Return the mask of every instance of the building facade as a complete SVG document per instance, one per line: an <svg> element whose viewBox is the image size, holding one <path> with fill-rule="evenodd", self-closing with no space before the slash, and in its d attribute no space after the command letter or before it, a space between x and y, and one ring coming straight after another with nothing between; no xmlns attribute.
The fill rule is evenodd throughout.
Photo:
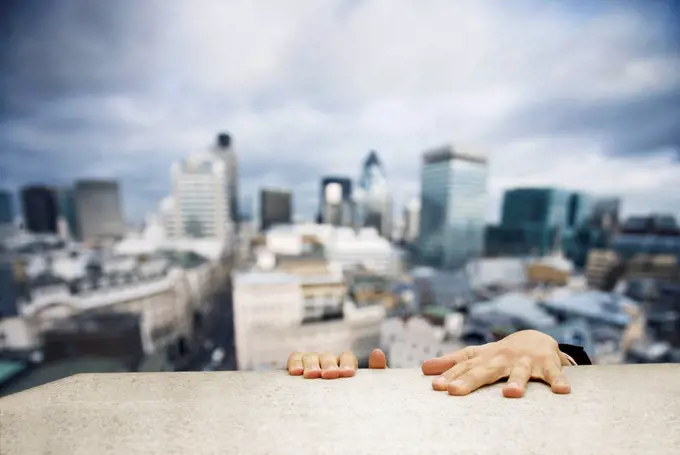
<svg viewBox="0 0 680 455"><path fill-rule="evenodd" d="M15 214L12 193L4 189L0 189L0 240L11 235L13 233L14 229Z"/></svg>
<svg viewBox="0 0 680 455"><path fill-rule="evenodd" d="M293 212L292 201L292 193L290 190L270 189L262 189L260 193L260 213L261 227L262 231L266 231L272 226L280 224L291 224Z"/></svg>
<svg viewBox="0 0 680 455"><path fill-rule="evenodd" d="M452 146L447 145L424 154L421 178L421 210L419 236L419 246L421 257L425 263L436 267L455 268L462 266L470 259L482 255L484 248L484 235L487 194L487 160L481 156L460 151Z"/></svg>
<svg viewBox="0 0 680 455"><path fill-rule="evenodd" d="M359 181L359 186L360 192L356 196L357 215L358 227L370 227L376 229L382 237L390 238L392 233L392 201L388 186L384 168L376 152L372 150L364 161Z"/></svg>
<svg viewBox="0 0 680 455"><path fill-rule="evenodd" d="M236 178L237 174L235 154L231 147L231 142L228 135L219 135L217 145L206 153L195 154L172 165L171 176L173 187L173 200L174 220L172 233L174 237L213 238L224 240L232 238L235 232L238 207L236 190L237 186Z"/></svg>
<svg viewBox="0 0 680 455"><path fill-rule="evenodd" d="M59 216L59 221L63 223L65 236L66 237L78 239L80 235L77 222L77 213L74 193L73 189L67 187L57 188L57 196Z"/></svg>
<svg viewBox="0 0 680 455"><path fill-rule="evenodd" d="M16 269L14 260L9 254L0 252L0 319L17 316L18 312L19 284L16 278Z"/></svg>
<svg viewBox="0 0 680 455"><path fill-rule="evenodd" d="M0 188L0 225L6 225L14 223L14 206L11 192Z"/></svg>
<svg viewBox="0 0 680 455"><path fill-rule="evenodd" d="M501 223L497 226L489 226L486 231L487 243L487 253L492 256L501 255L532 255L543 256L558 250L577 255L584 256L577 246L579 230L585 229L589 225L593 208L593 200L587 194L554 188L517 188L506 191L503 199Z"/></svg>
<svg viewBox="0 0 680 455"><path fill-rule="evenodd" d="M42 186L29 186L21 189L20 195L23 212L24 226L29 232L36 233L46 233L53 234L57 233L58 206L56 194L53 188Z"/></svg>
<svg viewBox="0 0 680 455"><path fill-rule="evenodd" d="M607 231L613 231L619 226L620 210L620 206L621 202L619 198L615 198L599 198L593 202L591 216L591 225Z"/></svg>
<svg viewBox="0 0 680 455"><path fill-rule="evenodd" d="M324 244L324 251L327 259L344 269L351 269L360 267L378 274L393 275L401 273L402 259L397 250L393 248L389 240L383 237L373 228L364 228L358 231L348 228L338 228L327 240Z"/></svg>
<svg viewBox="0 0 680 455"><path fill-rule="evenodd" d="M414 199L409 202L404 208L403 218L404 218L402 239L406 242L411 243L417 241L419 235L420 221L420 200Z"/></svg>
<svg viewBox="0 0 680 455"><path fill-rule="evenodd" d="M88 241L109 238L121 238L125 232L125 227L122 212L122 207L118 182L103 180L83 180L75 182L74 195L77 216L76 221L81 239Z"/></svg>
<svg viewBox="0 0 680 455"><path fill-rule="evenodd" d="M345 286L341 276L331 271L310 274L308 268L304 267L305 271L294 270L248 271L235 273L233 277L234 289L234 324L238 370L285 369L287 357L293 351L321 351L338 352L351 349L361 361L367 359L371 351L378 345L380 334L380 324L385 314L384 308L378 305L358 309L352 302L344 301Z"/></svg>
<svg viewBox="0 0 680 455"><path fill-rule="evenodd" d="M346 177L332 176L322 178L321 184L320 203L318 222L335 226L353 226L353 220L354 204L352 198L352 180Z"/></svg>

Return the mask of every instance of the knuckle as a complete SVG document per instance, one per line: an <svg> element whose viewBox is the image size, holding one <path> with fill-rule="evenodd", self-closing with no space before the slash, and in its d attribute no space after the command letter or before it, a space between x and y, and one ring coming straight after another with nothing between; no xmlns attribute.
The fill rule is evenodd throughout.
<svg viewBox="0 0 680 455"><path fill-rule="evenodd" d="M536 362L541 363L539 364L545 365L554 364L553 360L551 356L547 354L540 354L534 358Z"/></svg>
<svg viewBox="0 0 680 455"><path fill-rule="evenodd" d="M508 346L499 345L495 350L495 354L498 356L506 358L510 358L515 356L515 351L511 348Z"/></svg>

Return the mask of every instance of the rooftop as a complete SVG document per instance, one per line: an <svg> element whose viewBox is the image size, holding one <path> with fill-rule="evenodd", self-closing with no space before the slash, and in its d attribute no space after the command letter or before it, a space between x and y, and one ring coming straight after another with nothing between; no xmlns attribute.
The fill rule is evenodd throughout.
<svg viewBox="0 0 680 455"><path fill-rule="evenodd" d="M572 315L608 323L622 327L626 326L630 320L630 316L625 310L629 308L637 308L636 302L624 296L597 291L577 292L570 292L569 290L561 288L554 292L552 299L541 303L542 306L550 310L568 313Z"/></svg>
<svg viewBox="0 0 680 455"><path fill-rule="evenodd" d="M565 369L573 387L571 395L553 395L547 386L533 382L522 400L503 399L499 383L462 398L432 391L431 378L423 377L419 370L361 370L355 378L334 381L306 380L279 372L81 374L0 399L0 430L5 454L43 453L92 455L113 453L178 454L228 453L267 454L434 454L545 454L614 455L639 454L672 455L680 445L680 433L673 431L680 419L680 365L577 366Z"/></svg>
<svg viewBox="0 0 680 455"><path fill-rule="evenodd" d="M471 317L475 319L482 319L487 315L504 315L512 319L516 319L534 328L545 327L549 327L555 324L555 319L539 306L535 300L521 293L508 293L487 302L478 303L471 307L470 312Z"/></svg>
<svg viewBox="0 0 680 455"><path fill-rule="evenodd" d="M300 284L300 278L293 274L286 273L275 271L244 271L242 272L234 272L233 277L234 285L271 285L294 284Z"/></svg>

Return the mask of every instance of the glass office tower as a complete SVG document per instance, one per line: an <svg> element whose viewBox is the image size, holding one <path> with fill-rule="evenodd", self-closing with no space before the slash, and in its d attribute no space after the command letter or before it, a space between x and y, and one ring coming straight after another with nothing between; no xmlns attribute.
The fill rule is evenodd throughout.
<svg viewBox="0 0 680 455"><path fill-rule="evenodd" d="M487 160L482 156L460 151L450 145L424 153L421 180L421 212L419 242L421 257L425 263L432 266L450 269L461 267L470 259L482 255L484 248L485 215L487 199Z"/></svg>

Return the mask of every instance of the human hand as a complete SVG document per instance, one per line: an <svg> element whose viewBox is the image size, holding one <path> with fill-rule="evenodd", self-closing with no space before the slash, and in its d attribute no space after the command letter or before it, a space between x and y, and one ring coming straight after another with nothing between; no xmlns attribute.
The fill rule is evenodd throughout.
<svg viewBox="0 0 680 455"><path fill-rule="evenodd" d="M562 365L570 364L559 350L558 344L552 337L534 330L525 330L514 333L499 341L479 346L471 346L451 354L429 360L423 363L422 370L425 375L441 375L433 381L433 389L440 391L448 390L449 395L466 395L485 385L494 383L507 376L508 380L503 389L503 396L510 398L518 398L523 397L527 383L531 379L543 381L550 385L553 393L564 394L570 393L570 385L562 370Z"/></svg>
<svg viewBox="0 0 680 455"><path fill-rule="evenodd" d="M321 354L314 352L303 353L299 352L295 352L290 355L287 362L287 369L290 375L299 376L309 379L334 379L354 376L358 366L357 358L353 353L345 351L339 357L327 352ZM369 369L384 369L388 366L385 354L379 349L375 349L369 356Z"/></svg>

